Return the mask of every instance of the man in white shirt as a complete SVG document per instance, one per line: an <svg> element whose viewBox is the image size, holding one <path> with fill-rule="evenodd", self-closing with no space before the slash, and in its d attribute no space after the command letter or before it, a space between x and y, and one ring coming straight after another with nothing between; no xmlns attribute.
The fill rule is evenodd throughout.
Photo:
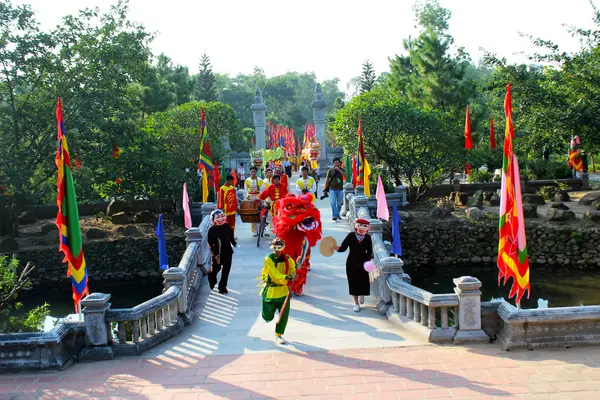
<svg viewBox="0 0 600 400"><path fill-rule="evenodd" d="M239 184L239 188L242 189L245 182L246 177L245 176L245 172L244 163L240 163L240 164L237 170L237 176Z"/></svg>
<svg viewBox="0 0 600 400"><path fill-rule="evenodd" d="M301 172L301 177L297 180L296 185L296 192L299 196L304 193L310 193L313 197L313 202L316 202L316 198L317 184L314 178L309 176L307 167L302 167Z"/></svg>
<svg viewBox="0 0 600 400"><path fill-rule="evenodd" d="M263 179L257 177L257 168L253 166L250 169L250 176L244 182L245 187L247 194L247 200L259 200L259 196L265 188ZM257 237L260 223L253 223L252 228L253 236Z"/></svg>

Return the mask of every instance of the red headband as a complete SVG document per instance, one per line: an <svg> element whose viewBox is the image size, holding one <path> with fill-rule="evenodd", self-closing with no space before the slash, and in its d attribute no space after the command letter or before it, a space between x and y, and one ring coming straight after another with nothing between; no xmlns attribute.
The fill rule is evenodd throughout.
<svg viewBox="0 0 600 400"><path fill-rule="evenodd" d="M370 221L369 221L365 219L356 219L355 223L360 224L370 225Z"/></svg>

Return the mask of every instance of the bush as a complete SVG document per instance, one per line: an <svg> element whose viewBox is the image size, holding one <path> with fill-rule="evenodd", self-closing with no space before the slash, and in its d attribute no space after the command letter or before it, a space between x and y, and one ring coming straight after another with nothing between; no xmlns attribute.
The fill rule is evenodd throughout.
<svg viewBox="0 0 600 400"><path fill-rule="evenodd" d="M528 180L568 179L572 177L572 171L568 168L566 160L557 158L548 160L540 159L530 160L526 162L526 166L522 171L522 175Z"/></svg>
<svg viewBox="0 0 600 400"><path fill-rule="evenodd" d="M378 180L378 176L381 176L382 181L384 188L385 193L392 193L395 191L395 187L389 174L388 170L384 166L379 165L375 166L371 166L371 174L369 180L371 190L371 194L374 195L376 192Z"/></svg>
<svg viewBox="0 0 600 400"><path fill-rule="evenodd" d="M10 316L12 312L19 309L24 305L16 300L21 290L26 290L31 287L31 283L28 277L35 267L29 262L24 269L20 269L19 265L19 261L15 258L10 259L6 256L0 256L0 333L25 332L36 332L42 330L44 321L49 314L49 305L46 303L29 311L23 316Z"/></svg>
<svg viewBox="0 0 600 400"><path fill-rule="evenodd" d="M492 182L494 177L494 173L489 171L480 171L477 169L472 169L470 174L468 178L468 182L471 183L488 182Z"/></svg>
<svg viewBox="0 0 600 400"><path fill-rule="evenodd" d="M545 186L540 188L537 192L537 194L541 196L545 199L550 201L554 201L555 196L560 190L561 189L555 186Z"/></svg>

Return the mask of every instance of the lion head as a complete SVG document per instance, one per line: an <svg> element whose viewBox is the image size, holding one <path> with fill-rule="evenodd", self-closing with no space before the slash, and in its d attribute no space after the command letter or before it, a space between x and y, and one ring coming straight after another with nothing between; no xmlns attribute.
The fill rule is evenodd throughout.
<svg viewBox="0 0 600 400"><path fill-rule="evenodd" d="M273 221L275 234L285 240L300 241L300 244L302 238L306 237L311 247L315 245L321 238L322 232L322 228L320 211L315 208L310 194L297 196L290 195L279 200L276 205L277 209L277 214Z"/></svg>

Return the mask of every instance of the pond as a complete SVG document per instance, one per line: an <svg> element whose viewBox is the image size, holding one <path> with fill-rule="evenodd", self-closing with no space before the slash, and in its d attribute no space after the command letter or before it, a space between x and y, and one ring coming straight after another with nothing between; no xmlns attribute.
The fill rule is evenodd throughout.
<svg viewBox="0 0 600 400"><path fill-rule="evenodd" d="M94 282L90 279L89 286L92 292L111 293L111 308L131 308L152 298L162 293L163 285L161 277L155 279L126 280L121 282L106 282L104 281ZM47 331L52 329L58 319L62 319L70 315L75 313L70 280L64 280L51 287L41 287L34 290L23 292L18 299L23 303L23 307L20 311L25 312L46 302L50 303L50 317L46 318L44 330Z"/></svg>
<svg viewBox="0 0 600 400"><path fill-rule="evenodd" d="M565 267L557 268L546 266L531 266L530 271L531 292L530 299L522 298L521 308L537 308L538 299L548 300L548 307L559 307L587 305L600 305L600 270L579 270L577 266L572 266L570 271L565 270ZM437 294L448 293L454 293L453 279L462 276L468 275L476 277L482 282L482 301L489 301L493 298L503 298L507 300L511 288L512 280L505 286L498 286L498 269L496 265L477 266L433 265L417 266L405 266L404 270L411 276L413 285ZM509 301L514 305L514 298Z"/></svg>

